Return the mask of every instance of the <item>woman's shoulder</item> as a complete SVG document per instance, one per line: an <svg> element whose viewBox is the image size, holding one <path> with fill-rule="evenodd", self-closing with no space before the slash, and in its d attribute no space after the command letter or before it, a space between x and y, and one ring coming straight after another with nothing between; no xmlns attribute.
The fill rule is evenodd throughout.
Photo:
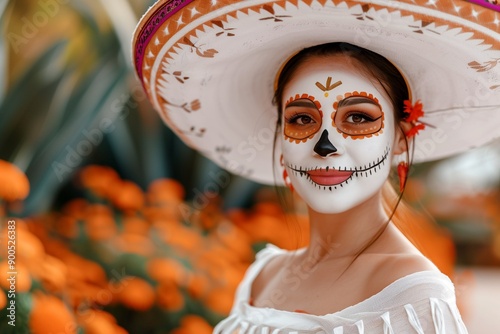
<svg viewBox="0 0 500 334"><path fill-rule="evenodd" d="M249 279L251 280L248 287L253 296L252 297L259 295L262 290L274 279L275 279L285 263L290 256L293 256L293 252L279 248L271 244L269 244L256 255L256 260L252 266L254 271L253 275Z"/></svg>
<svg viewBox="0 0 500 334"><path fill-rule="evenodd" d="M400 253L398 254L366 254L362 256L356 266L362 276L367 277L366 282L368 283L363 286L365 296L373 296L391 287L400 280L406 281L404 287L415 290L417 288L410 283L418 284L411 278L422 276L427 276L430 283L435 281L429 278L435 277L438 278L442 276L441 272L429 259L418 253ZM442 283L439 279L437 282Z"/></svg>
<svg viewBox="0 0 500 334"><path fill-rule="evenodd" d="M368 274L370 278L369 283L365 285L365 295L375 297L366 299L376 302L377 307L385 307L389 308L395 305L395 299L403 304L410 303L416 303L434 298L455 303L455 293L454 286L449 277L440 272L438 268L429 260L422 255L416 254L399 254L397 255L388 255L376 260L372 259L372 268ZM369 261L369 257L364 260Z"/></svg>
<svg viewBox="0 0 500 334"><path fill-rule="evenodd" d="M370 288L381 291L384 287L388 286L393 282L399 279L418 272L430 272L439 273L439 269L427 258L420 254L412 253L408 254L396 254L374 255L368 255L365 257L365 261L371 261L370 271L368 274L370 278Z"/></svg>
<svg viewBox="0 0 500 334"><path fill-rule="evenodd" d="M247 270L243 279L238 288L237 294L235 302L248 301L251 299L251 292L258 289L271 279L278 269L282 257L287 255L288 251L282 249L272 244L267 244L264 248L257 253L255 257L255 261L251 264Z"/></svg>

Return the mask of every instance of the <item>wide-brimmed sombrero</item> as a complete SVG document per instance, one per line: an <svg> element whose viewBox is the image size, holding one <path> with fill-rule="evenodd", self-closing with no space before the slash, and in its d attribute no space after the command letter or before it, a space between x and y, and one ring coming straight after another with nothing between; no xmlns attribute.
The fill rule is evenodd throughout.
<svg viewBox="0 0 500 334"><path fill-rule="evenodd" d="M332 42L346 42L371 50L384 56L399 69L407 81L413 102L421 100L426 112L422 121L429 125L416 138L414 161L426 161L446 157L500 138L500 15L493 4L488 8L460 0L376 0L364 1L320 0L268 1L262 0L160 0L141 19L134 37L133 49L136 71L151 101L163 119L183 141L229 171L263 183L274 183L273 162L280 162L272 157L277 112L273 102L274 87L277 74L287 59L305 47ZM277 145L275 155L279 156L281 148Z"/></svg>

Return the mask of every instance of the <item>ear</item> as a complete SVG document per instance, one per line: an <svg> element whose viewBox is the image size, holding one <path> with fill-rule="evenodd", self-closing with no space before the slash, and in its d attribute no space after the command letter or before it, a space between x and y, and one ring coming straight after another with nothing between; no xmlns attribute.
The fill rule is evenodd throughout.
<svg viewBox="0 0 500 334"><path fill-rule="evenodd" d="M394 149L393 154L397 155L405 153L408 149L409 144L412 139L407 139L405 135L412 127L413 125L410 123L402 121L401 120L396 128L396 130L394 144Z"/></svg>

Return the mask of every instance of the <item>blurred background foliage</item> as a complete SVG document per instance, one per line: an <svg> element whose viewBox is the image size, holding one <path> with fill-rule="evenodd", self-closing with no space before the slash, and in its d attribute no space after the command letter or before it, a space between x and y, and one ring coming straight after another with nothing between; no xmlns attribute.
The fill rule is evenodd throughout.
<svg viewBox="0 0 500 334"><path fill-rule="evenodd" d="M3 3L2 29L4 37L2 46L3 86L0 119L0 157L14 163L27 173L32 189L20 214L27 215L43 211L71 196L71 180L78 168L91 162L112 166L124 177L135 182L144 188L152 181L161 177L172 177L180 180L189 189L188 198L192 198L204 189L210 171L218 171L217 167L183 145L164 125L150 106L132 70L130 40L139 17L152 1L100 0L17 0ZM232 184L219 191L230 194L226 206L247 205L248 198L257 186L248 181L234 177Z"/></svg>
<svg viewBox="0 0 500 334"><path fill-rule="evenodd" d="M218 235L208 221L230 221L250 238L248 244L256 250L266 241L282 242L286 239L273 240L272 234L280 234L281 227L269 228L269 217L279 217L275 206L262 206L262 202L275 200L274 189L228 174L184 145L161 121L150 105L132 70L130 40L137 21L153 0L0 0L0 61L0 159L12 162L25 173L30 183L30 193L23 203L9 204L9 213L24 218L35 217L27 223L32 234L44 242L45 252L56 258L85 255L87 266L97 271L90 283L102 284L100 275L111 277L117 267L135 268L131 273L143 280L129 283L143 293L149 289L145 284L156 285L146 267L136 265L146 261L145 254L123 249L111 256L107 239L63 226L74 226L74 219L89 223L95 216L111 218L116 226L107 225L108 231L126 231L125 222L130 216L130 208L117 205L117 200L108 193L104 195L82 180L81 168L90 165L104 165L117 172L117 179L130 181L149 196L153 181L167 178L176 180L184 191L182 200L189 204L189 219L193 218L191 209L199 209L211 218L195 226L195 230L205 241L215 239L233 252L238 247ZM412 172L405 198L414 208L431 216L451 234L456 245L458 265L500 266L500 145L497 143L461 156L416 166ZM156 253L166 254L192 271L197 260L173 254L168 245L174 241L163 239L155 245ZM127 330L139 332L129 310L140 311L141 305L123 306L119 309L107 309L120 321L129 320ZM233 284L252 260L242 253L242 261L231 279ZM82 265L82 259L71 258L65 270ZM206 310L191 305L189 311L210 318ZM158 309L143 313L141 320L158 317ZM189 223L185 217L174 217L178 229ZM171 324L162 323L163 328L182 327L178 316ZM141 217L150 222L146 213L145 207L131 209L135 213L142 209ZM44 297L26 297L27 307ZM214 252L209 262L230 255ZM235 208L250 208L251 214L229 210ZM257 236L248 227L250 222L262 235ZM201 334L200 320L190 320ZM235 236L238 232L226 228L224 232ZM44 301L58 309L58 301ZM95 319L107 318L105 314L95 313ZM148 225L147 233L156 233L152 225ZM57 253L56 249L67 249L69 253ZM82 213L82 207L88 208L90 214ZM227 313L227 304L218 315ZM102 274L93 264L103 267ZM86 198L84 205L76 198ZM114 187L114 192L119 193L121 188Z"/></svg>

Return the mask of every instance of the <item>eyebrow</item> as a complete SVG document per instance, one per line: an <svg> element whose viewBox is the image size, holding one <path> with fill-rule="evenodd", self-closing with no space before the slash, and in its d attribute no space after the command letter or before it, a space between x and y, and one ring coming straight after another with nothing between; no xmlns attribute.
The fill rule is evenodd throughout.
<svg viewBox="0 0 500 334"><path fill-rule="evenodd" d="M301 98L303 99L298 99L293 101L288 104L285 108L297 106L300 107L312 107L317 108L314 102L308 99L307 99Z"/></svg>
<svg viewBox="0 0 500 334"><path fill-rule="evenodd" d="M367 103L379 106L379 104L370 98L364 97L354 96L356 97L349 97L342 100L338 102L338 107L354 105L358 104Z"/></svg>

